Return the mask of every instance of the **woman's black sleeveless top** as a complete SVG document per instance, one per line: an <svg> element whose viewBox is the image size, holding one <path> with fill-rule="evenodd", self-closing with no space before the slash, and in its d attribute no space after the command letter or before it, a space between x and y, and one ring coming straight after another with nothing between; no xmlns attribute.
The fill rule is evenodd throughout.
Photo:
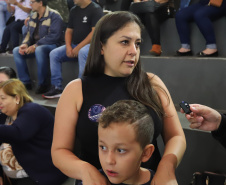
<svg viewBox="0 0 226 185"><path fill-rule="evenodd" d="M98 156L98 125L97 120L100 113L107 107L119 100L133 99L129 94L126 88L125 82L127 78L117 77L111 77L106 75L102 75L98 77L83 77L82 82L83 104L80 111L76 129L76 138L80 144L80 152L81 152L79 157L83 160L88 162L96 167L96 168L101 169L101 168ZM155 130L154 134L154 138L152 143L155 145L155 151L150 160L141 166L154 170L156 170L158 164L161 158L157 145L156 139L162 130L162 123L157 114L150 108L149 109L152 117L154 121Z"/></svg>

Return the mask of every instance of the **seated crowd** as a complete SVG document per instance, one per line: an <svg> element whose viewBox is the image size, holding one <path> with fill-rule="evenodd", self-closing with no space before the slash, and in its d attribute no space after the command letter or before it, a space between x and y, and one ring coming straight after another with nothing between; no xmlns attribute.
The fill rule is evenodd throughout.
<svg viewBox="0 0 226 185"><path fill-rule="evenodd" d="M17 69L19 78L24 84L28 90L33 89L26 61L27 58L35 58L37 63L38 79L37 87L34 93L41 94L45 98L51 99L60 97L63 91L62 82L62 63L68 61L78 61L79 71L78 78L81 78L84 70L92 36L97 22L103 15L103 10L102 8L106 1L94 0L74 0L75 6L71 6L71 1L49 0L0 0L0 16L2 27L0 27L0 53L4 53L13 54ZM207 57L218 56L216 41L212 21L216 20L225 15L226 9L226 0L222 0L220 5L205 6L210 0L202 0L189 6L181 1L180 9L176 12L175 19L177 28L181 43L181 48L177 51L175 56L189 56L193 55L190 44L189 25L190 21L195 21L198 27L206 40L206 49L198 53L197 56L202 57ZM156 56L160 56L162 52L160 40L160 25L168 18L175 15L172 0L157 0L155 6L158 7L155 11L149 11L144 8L146 2L139 0L124 0L121 4L121 10L129 10L136 14L140 18L146 29L151 39L152 47L149 54ZM21 32L23 36L22 44L19 46ZM12 15L9 20L8 12ZM11 44L8 43L11 39Z"/></svg>

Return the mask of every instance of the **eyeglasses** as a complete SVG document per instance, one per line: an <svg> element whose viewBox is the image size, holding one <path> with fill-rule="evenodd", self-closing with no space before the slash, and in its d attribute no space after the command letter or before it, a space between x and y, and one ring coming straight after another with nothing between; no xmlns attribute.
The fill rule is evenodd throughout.
<svg viewBox="0 0 226 185"><path fill-rule="evenodd" d="M33 4L37 1L30 1L30 4Z"/></svg>

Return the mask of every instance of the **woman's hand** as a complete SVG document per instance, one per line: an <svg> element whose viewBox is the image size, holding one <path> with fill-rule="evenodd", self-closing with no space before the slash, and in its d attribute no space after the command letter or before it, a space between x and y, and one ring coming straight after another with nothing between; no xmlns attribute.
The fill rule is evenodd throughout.
<svg viewBox="0 0 226 185"><path fill-rule="evenodd" d="M83 185L110 185L110 183L107 179L107 178L102 175L95 167L87 163L87 167L82 173L82 179Z"/></svg>

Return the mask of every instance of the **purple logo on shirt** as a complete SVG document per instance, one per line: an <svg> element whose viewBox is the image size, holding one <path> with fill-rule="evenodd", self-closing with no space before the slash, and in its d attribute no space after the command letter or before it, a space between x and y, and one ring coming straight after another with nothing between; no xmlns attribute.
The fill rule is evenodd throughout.
<svg viewBox="0 0 226 185"><path fill-rule="evenodd" d="M88 111L88 118L93 122L98 122L98 118L100 117L102 112L106 109L105 107L99 104L96 104L92 106L91 107Z"/></svg>

